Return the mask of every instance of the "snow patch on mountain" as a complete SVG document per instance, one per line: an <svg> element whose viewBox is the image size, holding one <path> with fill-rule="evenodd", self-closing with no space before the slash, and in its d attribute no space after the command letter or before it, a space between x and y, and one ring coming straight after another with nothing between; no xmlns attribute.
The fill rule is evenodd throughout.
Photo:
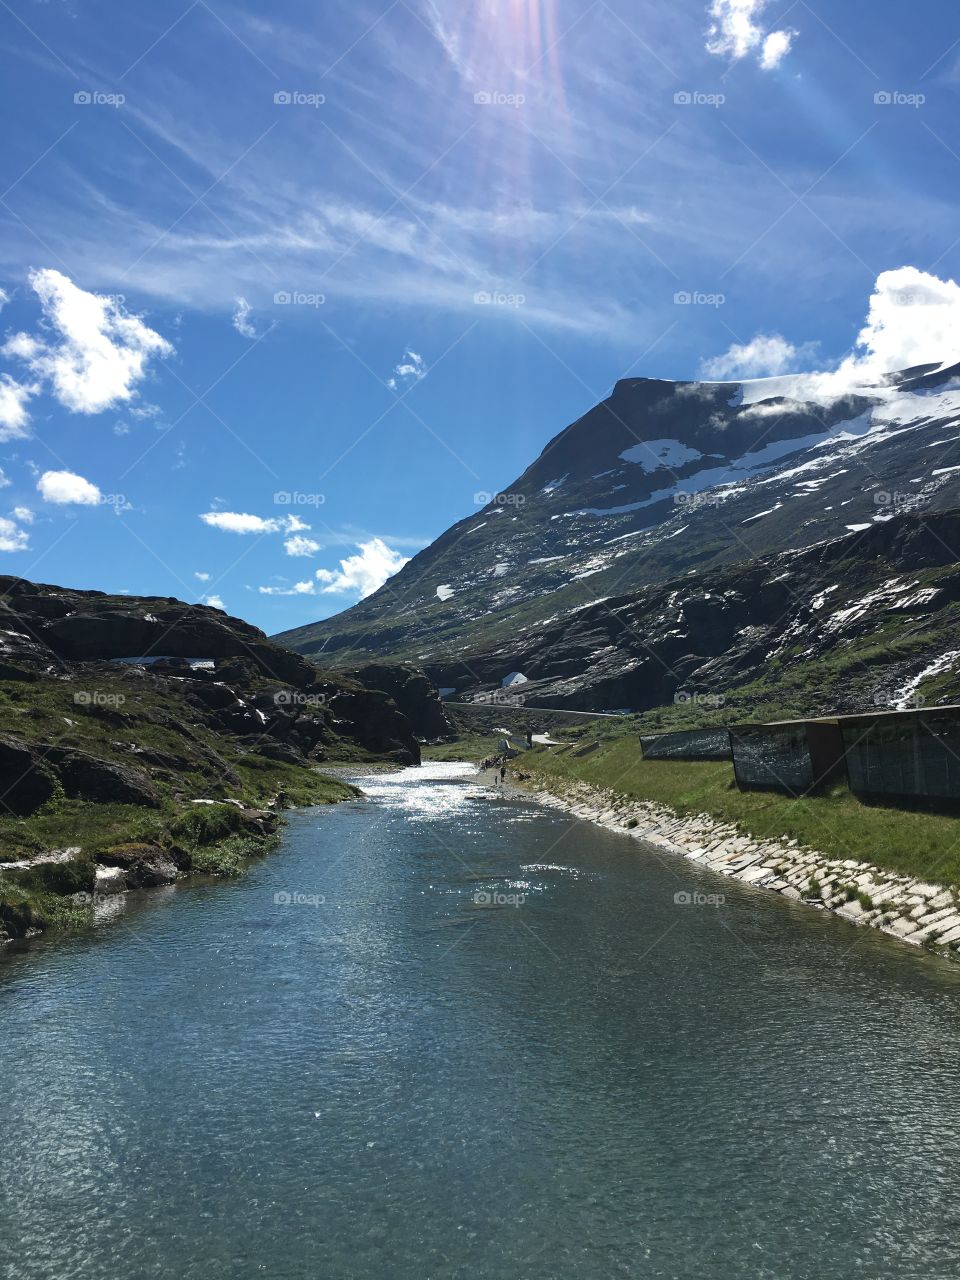
<svg viewBox="0 0 960 1280"><path fill-rule="evenodd" d="M699 450L688 447L678 440L666 438L642 441L620 453L619 458L627 462L639 465L642 470L647 473L666 468L674 469L704 457Z"/></svg>
<svg viewBox="0 0 960 1280"><path fill-rule="evenodd" d="M517 672L512 672L501 680L501 688L507 688L528 683L528 679L523 673Z"/></svg>
<svg viewBox="0 0 960 1280"><path fill-rule="evenodd" d="M907 710L913 705L915 692L924 681L951 669L960 657L960 650L953 650L945 653L936 659L921 671L894 694L893 705L896 710Z"/></svg>

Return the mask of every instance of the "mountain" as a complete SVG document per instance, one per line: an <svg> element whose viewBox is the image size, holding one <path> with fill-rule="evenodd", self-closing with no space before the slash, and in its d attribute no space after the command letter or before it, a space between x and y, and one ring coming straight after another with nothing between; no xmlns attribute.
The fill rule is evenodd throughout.
<svg viewBox="0 0 960 1280"><path fill-rule="evenodd" d="M610 397L558 435L514 484L446 532L374 595L338 616L276 636L277 641L327 666L351 666L370 659L401 658L421 664L439 685L469 696L521 674L544 705L642 709L670 699L711 660L719 659L718 638L736 618L745 627L765 628L766 653L781 640L765 604L780 599L784 628L803 628L800 604L791 612L788 588L769 584L774 578L815 595L817 557L843 566L844 583L826 582L837 590L880 589L872 569L883 562L888 575L912 568L896 559L916 538L883 529L939 528L950 534L937 569L955 562L952 518L941 526L937 515L960 505L960 366L928 365L873 382L829 376L799 375L736 383L681 383L636 378L619 382ZM718 592L740 594L744 607L717 609ZM647 649L653 647L668 669L659 676ZM734 636L741 674L750 667ZM813 561L790 557L810 548Z"/></svg>

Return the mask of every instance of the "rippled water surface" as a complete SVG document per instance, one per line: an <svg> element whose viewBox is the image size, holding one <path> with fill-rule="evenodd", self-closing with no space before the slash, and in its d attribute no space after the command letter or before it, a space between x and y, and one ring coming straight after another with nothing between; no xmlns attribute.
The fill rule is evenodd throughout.
<svg viewBox="0 0 960 1280"><path fill-rule="evenodd" d="M362 778L366 800L293 816L281 849L238 882L150 893L94 933L32 948L0 962L0 1274L13 1280L221 1278L645 1277L871 1280L960 1276L960 979L953 968L867 932L655 854L639 843L477 788L459 765ZM722 906L677 905L680 893L727 896Z"/></svg>

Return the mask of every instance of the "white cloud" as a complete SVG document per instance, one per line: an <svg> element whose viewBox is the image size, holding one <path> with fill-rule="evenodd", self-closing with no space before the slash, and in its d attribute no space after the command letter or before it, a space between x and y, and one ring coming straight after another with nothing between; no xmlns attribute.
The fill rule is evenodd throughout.
<svg viewBox="0 0 960 1280"><path fill-rule="evenodd" d="M23 437L27 434L27 426L29 422L29 415L26 408L27 401L36 393L37 388L19 383L6 374L1 374L0 379L0 442Z"/></svg>
<svg viewBox="0 0 960 1280"><path fill-rule="evenodd" d="M57 505L98 505L102 499L98 487L77 474L65 470L43 472L37 484L37 489L45 501Z"/></svg>
<svg viewBox="0 0 960 1280"><path fill-rule="evenodd" d="M280 596L305 595L312 595L316 594L314 582L309 580L297 583L292 588L270 587L264 587L262 586L258 588L260 594Z"/></svg>
<svg viewBox="0 0 960 1280"><path fill-rule="evenodd" d="M0 468L0 488L9 487L12 483L2 468Z"/></svg>
<svg viewBox="0 0 960 1280"><path fill-rule="evenodd" d="M739 60L751 53L756 53L762 67L767 70L776 68L790 50L796 32L788 29L767 32L759 24L758 20L767 6L769 0L712 0L708 11L712 21L707 33L707 51L712 54Z"/></svg>
<svg viewBox="0 0 960 1280"><path fill-rule="evenodd" d="M219 595L213 594L202 597L202 603L214 608L222 610L225 610L225 606L222 599Z"/></svg>
<svg viewBox="0 0 960 1280"><path fill-rule="evenodd" d="M21 332L6 341L4 353L24 361L35 375L49 382L53 396L67 409L82 414L94 414L136 397L135 385L146 376L151 358L172 355L172 346L136 316L128 314L116 299L82 290L59 271L47 269L32 272L29 280L42 305L46 326L57 334L60 341L37 338Z"/></svg>
<svg viewBox="0 0 960 1280"><path fill-rule="evenodd" d="M791 49L795 32L788 30L780 30L768 34L763 43L761 55L761 65L766 71L776 68Z"/></svg>
<svg viewBox="0 0 960 1280"><path fill-rule="evenodd" d="M0 517L0 552L13 552L28 549L28 534L17 526L14 521L4 517Z"/></svg>
<svg viewBox="0 0 960 1280"><path fill-rule="evenodd" d="M200 519L212 527L235 534L268 534L280 532L291 534L310 530L311 526L296 516L290 515L281 518L263 518L253 514L229 512L209 512L200 515Z"/></svg>
<svg viewBox="0 0 960 1280"><path fill-rule="evenodd" d="M157 405L147 402L139 405L131 407L129 411L131 415L139 419L148 419L158 417L162 412L161 408Z"/></svg>
<svg viewBox="0 0 960 1280"><path fill-rule="evenodd" d="M264 534L277 532L281 527L279 522L274 519L265 519L255 515L243 513L223 512L210 512L200 515L200 519L210 526L224 531L242 535L254 533Z"/></svg>
<svg viewBox="0 0 960 1280"><path fill-rule="evenodd" d="M388 380L387 385L390 389L396 390L400 385L409 385L423 379L428 374L423 357L413 350L406 349L402 359L394 368L392 377Z"/></svg>
<svg viewBox="0 0 960 1280"><path fill-rule="evenodd" d="M840 371L855 366L872 374L896 372L919 364L960 360L960 286L954 280L944 280L913 267L907 266L882 273L878 278L870 302L866 322L856 341L858 353L847 358Z"/></svg>
<svg viewBox="0 0 960 1280"><path fill-rule="evenodd" d="M255 339L259 336L256 329L249 321L249 317L252 311L252 307L242 295L235 299L235 308L232 319L233 326L244 338Z"/></svg>
<svg viewBox="0 0 960 1280"><path fill-rule="evenodd" d="M377 590L410 561L377 537L373 537L368 541L357 544L359 553L341 560L339 570L318 569L314 579L296 583L291 587L258 587L260 594L277 596L343 594L356 594L358 599L363 599Z"/></svg>
<svg viewBox="0 0 960 1280"><path fill-rule="evenodd" d="M285 541L284 546L287 555L297 557L308 557L317 553L320 549L320 544L315 540L301 536L292 536Z"/></svg>
<svg viewBox="0 0 960 1280"><path fill-rule="evenodd" d="M704 377L719 380L773 376L793 372L813 355L815 344L796 346L778 334L758 334L748 343L734 344L722 355L702 362L701 371Z"/></svg>
<svg viewBox="0 0 960 1280"><path fill-rule="evenodd" d="M0 311L10 300L10 294L4 289L0 287Z"/></svg>
<svg viewBox="0 0 960 1280"><path fill-rule="evenodd" d="M31 524L35 518L33 511L25 507L19 506L13 509L12 514L13 518L21 523Z"/></svg>
<svg viewBox="0 0 960 1280"><path fill-rule="evenodd" d="M790 380L790 399L829 402L856 391L883 395L891 375L922 365L951 365L960 362L960 286L953 280L943 280L910 265L882 273L877 280L869 304L867 317L851 352L842 359L834 370L803 373ZM724 354L701 363L702 376L720 379L771 376L794 372L801 364L809 361L818 344L809 343L795 346L779 335L758 335L749 343L733 346Z"/></svg>
<svg viewBox="0 0 960 1280"><path fill-rule="evenodd" d="M196 571L194 574L195 578L202 582L206 582L210 580L211 575L209 573L205 572Z"/></svg>
<svg viewBox="0 0 960 1280"><path fill-rule="evenodd" d="M359 553L340 561L339 571L319 570L315 574L322 594L357 593L361 600L378 589L407 563L408 559L392 549L378 537L359 545Z"/></svg>

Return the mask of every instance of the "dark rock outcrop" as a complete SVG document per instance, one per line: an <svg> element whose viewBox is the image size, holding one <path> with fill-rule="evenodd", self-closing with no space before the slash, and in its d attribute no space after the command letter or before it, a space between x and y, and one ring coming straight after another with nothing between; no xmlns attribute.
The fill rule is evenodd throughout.
<svg viewBox="0 0 960 1280"><path fill-rule="evenodd" d="M155 807L159 806L159 798L155 787L146 774L141 771L100 759L82 751L48 748L47 757L56 769L65 794L69 797L95 802L125 804Z"/></svg>
<svg viewBox="0 0 960 1280"><path fill-rule="evenodd" d="M56 786L56 776L44 759L42 752L23 741L4 735L0 740L0 811L27 817L53 797Z"/></svg>
<svg viewBox="0 0 960 1280"><path fill-rule="evenodd" d="M697 700L705 711L716 708L743 686L757 686L759 698L771 696L768 679L786 680L797 712L854 711L889 705L887 696L910 689L910 680L932 664L940 682L939 702L960 698L960 663L951 659L960 625L960 509L926 514L907 513L805 550L734 564L594 603L478 658L431 664L427 671L438 683L480 692L482 699L507 705L514 691L498 688L502 673L523 672L528 682L516 686L516 702L579 710L644 710ZM819 663L823 674L804 689L803 669L816 670Z"/></svg>
<svg viewBox="0 0 960 1280"><path fill-rule="evenodd" d="M245 659L261 675L301 688L315 681L315 670L299 656L270 643L260 629L205 605L189 605L173 598L139 597L112 597L100 592L71 590L0 575L0 631L12 631L20 636L8 659L16 666L28 655L27 639L33 642L32 658L42 655L46 645L48 662L84 662L109 659L153 657L226 660Z"/></svg>
<svg viewBox="0 0 960 1280"><path fill-rule="evenodd" d="M136 743L136 728L144 715L189 740L189 767L236 787L240 779L196 733L197 726L240 740L251 751L293 764L326 759L344 737L366 752L411 764L420 763L417 736L438 737L449 731L436 692L419 671L376 669L376 682L346 677L329 678L304 657L271 643L261 631L220 611L167 598L112 597L98 592L65 589L0 575L0 679L36 679L46 675L96 688L99 674L131 683L131 698L104 700L78 693L78 714L102 721L132 760L120 766L64 747L51 763L69 797L150 805L157 804L154 785L133 763L154 766L172 775L185 770L184 758ZM130 710L136 686L175 690L195 713L186 719ZM31 812L49 798L53 784L31 760L23 759L28 781L17 785L19 810ZM7 752L7 764L0 754L0 779L17 780L16 753ZM212 662L213 668L190 664L200 659Z"/></svg>
<svg viewBox="0 0 960 1280"><path fill-rule="evenodd" d="M410 722L414 733L419 739L434 740L453 737L455 732L445 713L437 688L423 672L407 665L372 663L349 673L350 678L369 688L378 690L389 696Z"/></svg>
<svg viewBox="0 0 960 1280"><path fill-rule="evenodd" d="M188 852L177 847L165 848L149 844L132 843L112 847L97 854L96 861L99 866L106 868L118 868L123 872L123 886L131 889L156 887L172 883L191 870L192 858ZM118 887L118 881L114 880L111 887Z"/></svg>

